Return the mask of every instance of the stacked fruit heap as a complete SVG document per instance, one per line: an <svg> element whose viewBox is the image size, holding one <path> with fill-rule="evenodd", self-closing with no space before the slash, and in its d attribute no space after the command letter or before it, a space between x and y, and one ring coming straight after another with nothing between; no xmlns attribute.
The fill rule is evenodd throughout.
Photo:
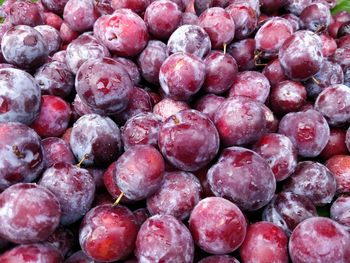
<svg viewBox="0 0 350 263"><path fill-rule="evenodd" d="M42 0L8 0L2 6L0 83L0 262L72 263L77 262L161 262L166 263L298 262L350 263L350 187L350 28L350 13L343 11L332 16L330 11L337 3L329 0Z"/></svg>

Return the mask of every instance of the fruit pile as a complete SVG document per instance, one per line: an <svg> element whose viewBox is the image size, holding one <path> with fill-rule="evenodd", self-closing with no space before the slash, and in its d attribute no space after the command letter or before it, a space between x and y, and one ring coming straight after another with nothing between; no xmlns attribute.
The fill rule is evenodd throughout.
<svg viewBox="0 0 350 263"><path fill-rule="evenodd" d="M350 263L350 13L343 11L331 15L337 1L331 0L7 0L1 5L0 44L0 263L89 263L94 262L157 263L315 263Z"/></svg>

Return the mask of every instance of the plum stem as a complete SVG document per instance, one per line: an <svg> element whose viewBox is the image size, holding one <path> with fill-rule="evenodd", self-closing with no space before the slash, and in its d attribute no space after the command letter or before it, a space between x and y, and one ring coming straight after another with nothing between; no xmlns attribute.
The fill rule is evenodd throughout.
<svg viewBox="0 0 350 263"><path fill-rule="evenodd" d="M265 66L268 64L264 64L259 62L262 52L263 51L259 51L255 53L254 58L254 65L257 66Z"/></svg>
<svg viewBox="0 0 350 263"><path fill-rule="evenodd" d="M225 55L227 52L227 44L224 44L223 47L223 51Z"/></svg>
<svg viewBox="0 0 350 263"><path fill-rule="evenodd" d="M116 200L113 204L112 207L113 207L117 206L124 195L124 191L123 193L122 191Z"/></svg>
<svg viewBox="0 0 350 263"><path fill-rule="evenodd" d="M76 166L80 168L84 161L88 159L89 158L88 154L85 154L81 160L80 160Z"/></svg>
<svg viewBox="0 0 350 263"><path fill-rule="evenodd" d="M114 35L109 38L108 37L108 41L111 41L115 39L118 39L118 36L114 34Z"/></svg>
<svg viewBox="0 0 350 263"><path fill-rule="evenodd" d="M24 154L20 152L20 151L17 145L13 145L12 148L14 153L18 158L19 159L24 159Z"/></svg>
<svg viewBox="0 0 350 263"><path fill-rule="evenodd" d="M171 117L173 121L174 121L176 125L180 124L180 120L179 122L178 117L177 119L175 115L174 115Z"/></svg>
<svg viewBox="0 0 350 263"><path fill-rule="evenodd" d="M311 78L314 83L318 85L320 85L321 82L313 76Z"/></svg>
<svg viewBox="0 0 350 263"><path fill-rule="evenodd" d="M325 25L320 25L316 28L315 33L316 34L320 34L326 29Z"/></svg>

